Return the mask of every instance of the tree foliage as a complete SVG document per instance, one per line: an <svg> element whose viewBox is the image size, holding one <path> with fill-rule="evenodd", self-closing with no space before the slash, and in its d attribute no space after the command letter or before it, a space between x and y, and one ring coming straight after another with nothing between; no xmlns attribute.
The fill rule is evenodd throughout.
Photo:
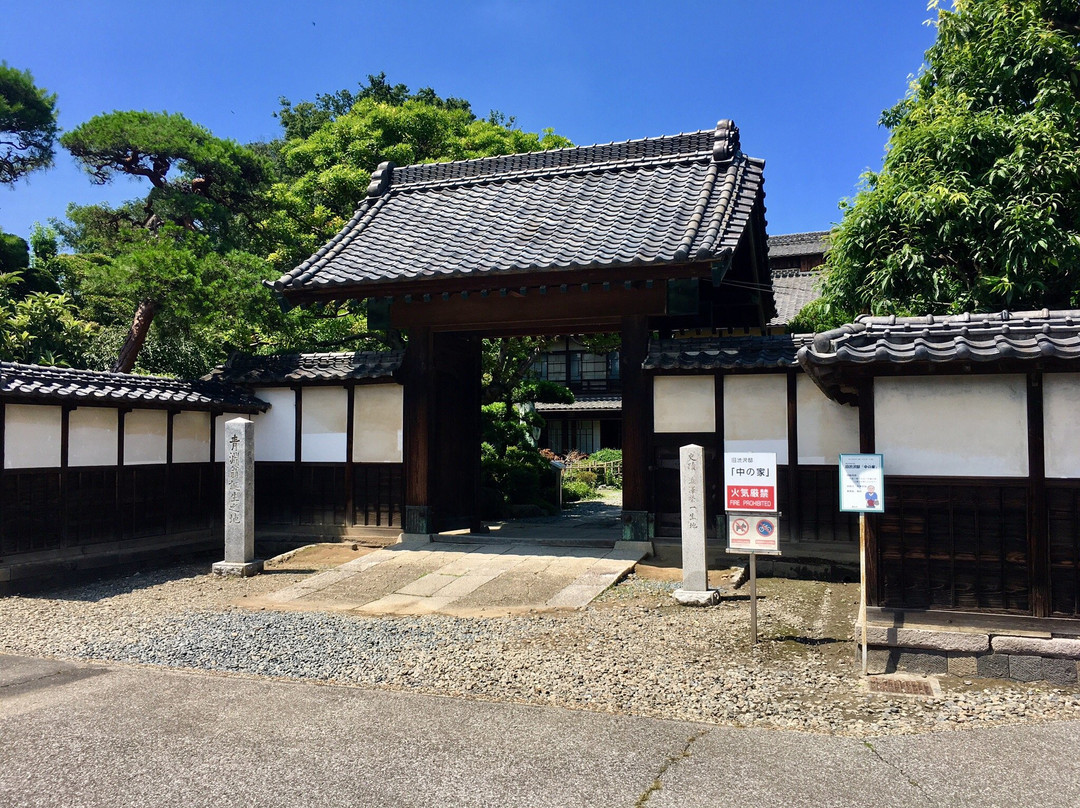
<svg viewBox="0 0 1080 808"><path fill-rule="evenodd" d="M868 174L832 236L822 302L806 319L837 322L856 312L905 314L1076 306L1080 299L1080 6L1074 0L956 0L951 8L938 10L938 36L906 98L882 115L882 123L892 131L882 171Z"/></svg>
<svg viewBox="0 0 1080 808"><path fill-rule="evenodd" d="M53 162L57 123L56 95L36 86L29 71L20 71L0 61L0 184L12 185L29 172L51 166Z"/></svg>
<svg viewBox="0 0 1080 808"><path fill-rule="evenodd" d="M477 120L467 100L441 97L428 87L412 94L404 85L390 85L380 73L355 92L344 90L294 105L282 98L279 114L285 137L270 146L280 175L271 192L272 214L265 227L277 244L270 258L279 269L287 269L307 257L343 227L366 194L373 169L381 162L392 161L399 165L473 158L569 146L571 142L549 130L535 134L515 128L512 122L494 112L489 120Z"/></svg>
<svg viewBox="0 0 1080 808"><path fill-rule="evenodd" d="M253 151L230 140L219 138L179 114L138 111L119 111L94 117L61 137L61 143L81 163L95 184L107 184L120 175L144 178L153 187L143 202L141 226L151 230L169 222L208 236L220 250L244 246L250 239L250 228L262 203L261 192L272 177L267 161ZM116 213L134 213L130 206Z"/></svg>

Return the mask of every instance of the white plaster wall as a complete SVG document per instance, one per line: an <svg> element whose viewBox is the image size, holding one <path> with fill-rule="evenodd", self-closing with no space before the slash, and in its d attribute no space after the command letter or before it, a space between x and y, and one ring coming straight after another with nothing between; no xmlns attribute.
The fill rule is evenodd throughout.
<svg viewBox="0 0 1080 808"><path fill-rule="evenodd" d="M762 374L754 375L724 376L724 452L774 452L778 464L788 464L787 396L787 380L784 374Z"/></svg>
<svg viewBox="0 0 1080 808"><path fill-rule="evenodd" d="M1080 478L1080 407L1080 374L1069 373L1065 374L1043 374L1044 433L1045 447L1045 474L1051 478Z"/></svg>
<svg viewBox="0 0 1080 808"><path fill-rule="evenodd" d="M4 468L55 468L60 466L60 453L62 409L58 406L24 405L9 404L5 406Z"/></svg>
<svg viewBox="0 0 1080 808"><path fill-rule="evenodd" d="M858 453L860 446L858 408L839 404L826 397L808 375L799 374L796 383L799 464L822 464L837 465L839 453Z"/></svg>
<svg viewBox="0 0 1080 808"><path fill-rule="evenodd" d="M81 407L69 412L69 466L113 466L117 464L118 450L118 431L119 415L116 409L105 407Z"/></svg>
<svg viewBox="0 0 1080 808"><path fill-rule="evenodd" d="M713 376L656 376L653 381L654 431L658 433L676 433L680 432L711 433L716 431L715 392L715 381Z"/></svg>
<svg viewBox="0 0 1080 808"><path fill-rule="evenodd" d="M396 384L379 384L375 385L358 385L354 391L353 462L402 462L403 438L403 386Z"/></svg>
<svg viewBox="0 0 1080 808"><path fill-rule="evenodd" d="M302 390L302 435L301 458L302 462L344 462L346 458L347 420L347 392L344 388L332 387L309 387Z"/></svg>
<svg viewBox="0 0 1080 808"><path fill-rule="evenodd" d="M187 411L175 414L173 421L173 463L187 463L210 462L210 416L208 412Z"/></svg>
<svg viewBox="0 0 1080 808"><path fill-rule="evenodd" d="M884 466L889 474L901 475L1022 477L1027 475L1027 454L1026 381L1019 375L968 377L956 376L877 378L874 389L876 450L883 455Z"/></svg>
<svg viewBox="0 0 1080 808"><path fill-rule="evenodd" d="M287 388L265 388L254 390L254 395L272 406L267 412L254 415L255 430L258 436L255 448L255 460L260 461L283 461L290 462L295 459L295 391Z"/></svg>
<svg viewBox="0 0 1080 808"><path fill-rule="evenodd" d="M167 461L167 412L163 410L136 410L126 413L124 421L124 465L163 464Z"/></svg>
<svg viewBox="0 0 1080 808"><path fill-rule="evenodd" d="M245 414L235 413L225 413L215 417L214 440L214 454L215 462L224 462L227 455L227 445L225 431L225 423L236 418L243 418L251 421L251 416ZM258 429L256 426L255 445L258 452L259 439Z"/></svg>

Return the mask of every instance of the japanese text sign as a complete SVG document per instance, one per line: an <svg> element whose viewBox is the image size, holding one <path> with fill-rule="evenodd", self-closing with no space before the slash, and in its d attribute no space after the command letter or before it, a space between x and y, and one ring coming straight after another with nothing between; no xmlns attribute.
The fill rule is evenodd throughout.
<svg viewBox="0 0 1080 808"><path fill-rule="evenodd" d="M724 454L725 511L748 511L777 512L776 486L776 453L737 452Z"/></svg>
<svg viewBox="0 0 1080 808"><path fill-rule="evenodd" d="M839 458L840 490L840 510L844 512L875 512L880 513L884 511L884 482L883 459L881 454L841 454Z"/></svg>

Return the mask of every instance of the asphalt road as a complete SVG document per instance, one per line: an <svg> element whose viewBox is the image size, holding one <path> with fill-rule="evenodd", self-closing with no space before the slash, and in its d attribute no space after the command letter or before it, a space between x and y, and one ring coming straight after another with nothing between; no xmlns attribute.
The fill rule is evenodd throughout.
<svg viewBox="0 0 1080 808"><path fill-rule="evenodd" d="M1072 722L862 740L766 730L746 730L689 723L241 677L108 665L84 665L0 656L0 803L7 807L168 806L513 806L517 808L585 806L735 806L756 808L814 806L1068 806L1080 806L1080 722Z"/></svg>

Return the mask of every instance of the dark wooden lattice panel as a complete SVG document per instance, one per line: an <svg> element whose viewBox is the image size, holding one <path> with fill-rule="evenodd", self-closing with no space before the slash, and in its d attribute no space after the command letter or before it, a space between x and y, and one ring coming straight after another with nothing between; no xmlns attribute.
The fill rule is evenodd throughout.
<svg viewBox="0 0 1080 808"><path fill-rule="evenodd" d="M403 501L403 477L401 464L357 464L354 468L354 521L355 525L386 527L400 527Z"/></svg>
<svg viewBox="0 0 1080 808"><path fill-rule="evenodd" d="M167 498L169 494L167 468L163 465L126 466L119 470L118 502L122 529L121 538L139 538L163 535L166 531Z"/></svg>
<svg viewBox="0 0 1080 808"><path fill-rule="evenodd" d="M255 467L255 505L256 523L259 527L266 525L286 525L295 523L295 477L294 464L290 462L256 462Z"/></svg>
<svg viewBox="0 0 1080 808"><path fill-rule="evenodd" d="M1051 612L1055 615L1074 617L1080 616L1080 487L1049 485L1047 490L1051 600Z"/></svg>
<svg viewBox="0 0 1080 808"><path fill-rule="evenodd" d="M60 471L55 469L35 469L5 472L3 480L3 537L0 546L3 555L52 549L62 547L63 533L63 513L60 496Z"/></svg>
<svg viewBox="0 0 1080 808"><path fill-rule="evenodd" d="M223 488L218 486L218 476L213 465L208 463L173 464L169 473L169 513L168 526L170 532L186 532L210 529L215 521L217 500L225 498Z"/></svg>
<svg viewBox="0 0 1080 808"><path fill-rule="evenodd" d="M802 542L844 542L857 544L859 539L858 514L839 512L839 474L836 466L823 467L799 467L797 471L798 479L798 493L796 506L793 510L792 538Z"/></svg>
<svg viewBox="0 0 1080 808"><path fill-rule="evenodd" d="M891 608L932 609L1026 613L1030 612L1030 584L1027 543L1027 492L1024 486L993 481L963 482L906 482L890 480L886 487L887 495L885 513L879 518L878 537L882 600L880 605Z"/></svg>
<svg viewBox="0 0 1080 808"><path fill-rule="evenodd" d="M116 540L117 467L103 467L80 467L69 469L67 473L66 514L67 541L69 546L81 546Z"/></svg>
<svg viewBox="0 0 1080 808"><path fill-rule="evenodd" d="M674 441L669 445L656 446L653 473L653 490L656 536L661 537L676 538L681 536L681 515L679 446L694 440L688 439L681 442ZM706 502L706 533L711 538L715 536L715 516L723 513L719 486L720 465L715 448L704 447ZM778 491L778 497L783 495L783 491Z"/></svg>
<svg viewBox="0 0 1080 808"><path fill-rule="evenodd" d="M298 471L298 480L297 491L299 506L299 524L315 526L336 526L345 524L346 489L344 464L323 464L310 463L301 465Z"/></svg>

